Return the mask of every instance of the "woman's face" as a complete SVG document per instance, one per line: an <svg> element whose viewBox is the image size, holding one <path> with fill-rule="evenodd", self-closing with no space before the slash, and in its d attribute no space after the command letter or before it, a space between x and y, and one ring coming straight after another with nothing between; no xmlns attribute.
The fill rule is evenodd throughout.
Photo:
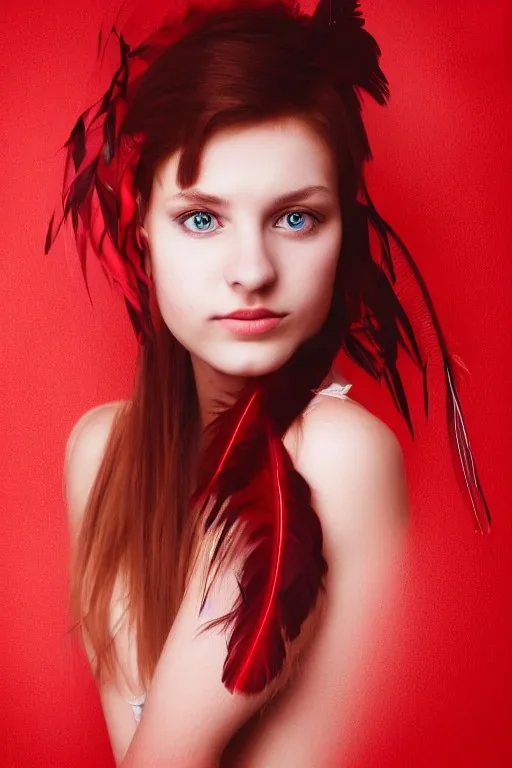
<svg viewBox="0 0 512 768"><path fill-rule="evenodd" d="M193 362L227 376L242 378L268 374L283 366L302 343L320 330L330 308L335 273L341 247L342 229L338 198L336 164L328 149L307 124L290 118L244 128L217 133L205 146L195 187L181 190L176 181L178 154L172 156L160 167L154 181L144 225L148 239L151 267L159 310L171 333L190 351ZM265 319L225 319L226 314L267 309L272 316Z"/></svg>

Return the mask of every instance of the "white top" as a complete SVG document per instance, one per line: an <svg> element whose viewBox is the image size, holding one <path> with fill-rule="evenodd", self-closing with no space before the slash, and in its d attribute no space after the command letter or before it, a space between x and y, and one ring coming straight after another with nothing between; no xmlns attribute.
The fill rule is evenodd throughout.
<svg viewBox="0 0 512 768"><path fill-rule="evenodd" d="M331 380L331 383L327 386L317 391L315 397L311 400L306 409L305 412L307 412L318 402L317 398L321 395L331 396L341 399L350 399L347 395L348 391L351 389L352 385L348 383L343 384L335 380ZM146 694L142 694L139 698L126 698L132 707L135 720L139 723L143 712L144 704L146 698Z"/></svg>

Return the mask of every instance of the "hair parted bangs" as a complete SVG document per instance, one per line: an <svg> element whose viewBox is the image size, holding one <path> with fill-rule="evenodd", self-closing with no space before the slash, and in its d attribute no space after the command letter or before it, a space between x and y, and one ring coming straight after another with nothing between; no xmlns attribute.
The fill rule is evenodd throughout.
<svg viewBox="0 0 512 768"><path fill-rule="evenodd" d="M207 142L220 131L246 127L270 121L291 118L303 121L316 132L332 151L339 168L341 198L346 201L356 196L367 140L362 120L358 127L362 143L354 133L354 115L350 118L328 67L329 58L305 15L291 15L289 4L278 1L206 13L202 23L164 52L143 75L129 107L122 129L127 134L143 133L146 137L134 182L141 196L141 213L146 211L153 181L160 165L176 152L180 153L177 178L180 188L191 187L197 179L202 152Z"/></svg>

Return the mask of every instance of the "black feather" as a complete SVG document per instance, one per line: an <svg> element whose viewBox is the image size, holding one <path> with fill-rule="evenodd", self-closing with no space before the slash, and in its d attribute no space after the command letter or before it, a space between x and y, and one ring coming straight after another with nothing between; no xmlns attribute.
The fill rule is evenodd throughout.
<svg viewBox="0 0 512 768"><path fill-rule="evenodd" d="M72 145L72 157L75 171L77 171L81 164L86 154L86 133L83 113L76 122L71 132L69 137L64 146L68 148Z"/></svg>
<svg viewBox="0 0 512 768"><path fill-rule="evenodd" d="M108 114L104 122L103 131L104 135L103 154L104 161L108 165L113 159L115 152L115 139L116 121L115 110L111 109Z"/></svg>
<svg viewBox="0 0 512 768"><path fill-rule="evenodd" d="M64 208L64 214L66 217L69 213L77 210L87 198L92 187L98 163L98 158L95 158L73 181L68 191Z"/></svg>
<svg viewBox="0 0 512 768"><path fill-rule="evenodd" d="M44 252L46 256L47 255L55 238L53 237L52 232L55 216L55 211L50 220L45 240Z"/></svg>

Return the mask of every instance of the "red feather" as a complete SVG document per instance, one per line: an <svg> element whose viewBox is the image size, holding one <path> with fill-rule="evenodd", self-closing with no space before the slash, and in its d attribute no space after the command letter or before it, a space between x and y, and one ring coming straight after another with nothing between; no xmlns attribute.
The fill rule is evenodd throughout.
<svg viewBox="0 0 512 768"><path fill-rule="evenodd" d="M273 428L264 406L262 385L241 396L235 406L219 416L210 431L210 441L204 455L202 488L195 494L193 502L202 505L201 512L208 515L204 522L206 531L213 529L219 533L219 540L210 561L203 603L222 564L233 550L227 544L231 532L241 533L243 562L238 579L241 594L229 614L207 623L205 630L222 623L231 629L222 679L228 690L254 694L263 690L282 671L286 658L287 644L298 636L303 623L315 607L327 566L322 553L322 533L319 520L311 505L311 492L305 480L297 473L280 437Z"/></svg>

